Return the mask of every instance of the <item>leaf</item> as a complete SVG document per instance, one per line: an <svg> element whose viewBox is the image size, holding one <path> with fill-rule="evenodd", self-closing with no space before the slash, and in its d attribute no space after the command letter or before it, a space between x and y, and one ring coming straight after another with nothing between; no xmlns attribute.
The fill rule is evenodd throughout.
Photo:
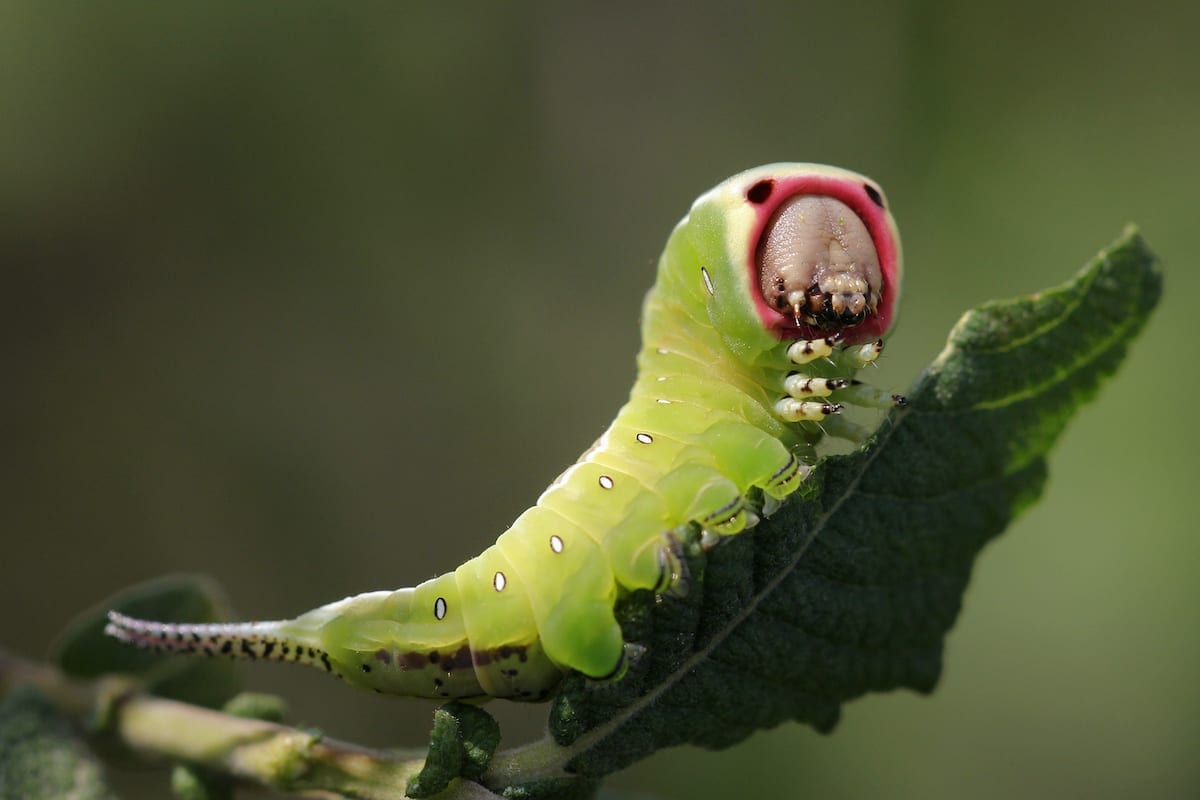
<svg viewBox="0 0 1200 800"><path fill-rule="evenodd" d="M221 622L229 618L224 594L210 578L194 575L171 575L138 584L117 593L76 617L59 637L52 650L52 657L69 676L87 679L111 673L123 673L138 677L147 692L212 708L219 707L237 692L240 684L232 663L222 660L176 658L132 648L104 634L108 611L114 609L138 618L193 622Z"/></svg>
<svg viewBox="0 0 1200 800"><path fill-rule="evenodd" d="M225 703L222 709L225 713L247 719L256 719L281 724L287 715L287 704L281 697L271 694L248 692L244 692L235 696Z"/></svg>
<svg viewBox="0 0 1200 800"><path fill-rule="evenodd" d="M80 800L105 800L113 796L105 783L101 767L77 736L70 723L59 715L52 703L37 690L26 686L15 689L0 707L0 798L21 798L25 800L57 800L70 797Z"/></svg>
<svg viewBox="0 0 1200 800"><path fill-rule="evenodd" d="M178 800L233 800L234 796L233 782L228 776L217 774L199 767L181 763L173 767L170 780L171 792Z"/></svg>
<svg viewBox="0 0 1200 800"><path fill-rule="evenodd" d="M531 794L532 781L572 772L588 783L662 748L686 743L721 749L757 731L793 719L827 732L836 725L842 703L867 693L906 687L929 693L941 673L944 638L957 617L975 558L983 547L1041 494L1047 474L1046 455L1074 411L1114 372L1159 299L1162 278L1142 238L1132 229L1064 286L1025 298L989 303L963 316L944 350L920 378L906 407L892 411L868 444L850 455L824 459L794 500L754 529L689 558L693 574L704 574L686 598L658 602L647 592L628 597L618 611L627 640L646 648L622 681L597 685L572 675L551 710L550 730L557 743L498 755L484 782L494 791Z"/></svg>
<svg viewBox="0 0 1200 800"><path fill-rule="evenodd" d="M445 705L435 711L429 754L423 769L408 782L406 794L414 798L428 798L444 790L454 778L476 779L483 774L500 740L499 727L492 716L478 707L463 703L453 702Z"/></svg>

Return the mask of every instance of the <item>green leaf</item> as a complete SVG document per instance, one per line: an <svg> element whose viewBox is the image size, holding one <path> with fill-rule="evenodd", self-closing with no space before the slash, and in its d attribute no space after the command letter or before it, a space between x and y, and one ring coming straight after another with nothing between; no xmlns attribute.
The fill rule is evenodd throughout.
<svg viewBox="0 0 1200 800"><path fill-rule="evenodd" d="M20 798L24 800L58 800L62 798L74 798L78 800L105 800L113 796L105 784L101 767L77 736L70 723L59 715L53 704L38 691L30 687L20 687L12 691L0 709L0 798Z"/></svg>
<svg viewBox="0 0 1200 800"><path fill-rule="evenodd" d="M460 777L472 780L477 779L483 774L500 740L499 727L492 716L478 707L463 703L453 702L443 706L435 711L429 753L423 769L408 782L406 794L414 798L427 798L445 790L452 780Z"/></svg>
<svg viewBox="0 0 1200 800"><path fill-rule="evenodd" d="M248 692L244 692L235 696L225 703L222 709L224 712L241 718L254 719L277 723L282 723L287 715L287 704L281 697L271 694Z"/></svg>
<svg viewBox="0 0 1200 800"><path fill-rule="evenodd" d="M906 687L929 693L941 673L944 637L956 620L976 555L1041 493L1046 479L1046 456L1070 417L1118 365L1159 299L1162 277L1141 237L1131 230L1069 282L1034 296L986 304L961 318L943 351L918 381L906 407L892 411L868 444L850 455L824 459L794 500L749 533L729 538L708 552L689 555L692 573L704 575L687 596L658 603L646 592L629 597L618 609L626 639L646 648L621 681L597 685L573 675L553 707L549 727L557 743L497 755L485 783L495 791L526 791L536 781L573 773L590 782L665 747L687 743L720 749L738 742L757 730L795 719L827 732L835 726L843 703L866 693Z"/></svg>
<svg viewBox="0 0 1200 800"><path fill-rule="evenodd" d="M166 656L130 647L104 634L108 610L116 610L134 617L185 622L221 622L229 618L224 594L210 578L194 575L171 575L135 585L119 592L78 616L59 637L52 651L52 657L69 676L90 678L112 673L136 675L147 692L212 708L219 707L238 691L240 685L233 664L224 660L192 659Z"/></svg>
<svg viewBox="0 0 1200 800"><path fill-rule="evenodd" d="M233 782L228 776L217 774L211 771L185 764L176 764L172 770L170 783L172 794L179 800L233 800L234 796Z"/></svg>

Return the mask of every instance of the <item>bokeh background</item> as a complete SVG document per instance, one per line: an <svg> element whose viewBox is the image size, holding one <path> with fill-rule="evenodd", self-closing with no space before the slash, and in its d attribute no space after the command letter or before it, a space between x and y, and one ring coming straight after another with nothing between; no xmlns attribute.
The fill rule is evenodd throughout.
<svg viewBox="0 0 1200 800"><path fill-rule="evenodd" d="M949 798L1195 796L1200 789L1200 625L1196 331L1200 106L1199 6L1178 2L921 2L717 4L397 3L49 3L15 0L0 5L0 538L0 645L37 656L70 616L127 583L187 569L217 577L243 616L274 619L353 592L412 584L452 567L484 547L601 431L629 390L640 302L666 234L697 194L733 172L767 161L812 159L867 172L886 188L904 235L908 271L904 314L876 383L906 388L967 306L1060 283L1132 220L1166 262L1166 299L1121 373L1072 425L1054 456L1048 496L984 552L948 646L944 680L931 698L901 692L853 702L832 737L787 724L728 751L668 750L613 778L611 787L658 797L788 796ZM422 743L432 705L359 694L308 671L251 664L250 684L287 694L296 717L341 738L381 745ZM537 735L545 708L492 704L512 741ZM129 796L161 796L164 775L119 774Z"/></svg>

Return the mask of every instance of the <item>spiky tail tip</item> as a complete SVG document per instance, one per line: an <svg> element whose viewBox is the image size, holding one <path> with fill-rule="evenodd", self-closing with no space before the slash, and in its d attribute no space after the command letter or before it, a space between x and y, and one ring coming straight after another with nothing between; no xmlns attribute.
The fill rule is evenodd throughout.
<svg viewBox="0 0 1200 800"><path fill-rule="evenodd" d="M328 654L322 649L285 632L281 621L236 623L164 623L133 618L115 611L109 611L105 633L123 642L145 650L170 654L203 654L209 656L224 655L235 659L289 661L317 666L328 672L333 671Z"/></svg>

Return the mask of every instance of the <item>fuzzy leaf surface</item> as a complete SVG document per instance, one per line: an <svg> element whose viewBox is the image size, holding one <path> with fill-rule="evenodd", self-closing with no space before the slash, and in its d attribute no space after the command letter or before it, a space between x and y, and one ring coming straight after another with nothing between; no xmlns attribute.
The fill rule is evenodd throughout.
<svg viewBox="0 0 1200 800"><path fill-rule="evenodd" d="M112 800L113 796L106 784L102 767L82 742L70 721L61 716L51 701L31 687L18 687L0 705L0 798L21 798L25 800L58 800L62 798L75 798L79 800Z"/></svg>

